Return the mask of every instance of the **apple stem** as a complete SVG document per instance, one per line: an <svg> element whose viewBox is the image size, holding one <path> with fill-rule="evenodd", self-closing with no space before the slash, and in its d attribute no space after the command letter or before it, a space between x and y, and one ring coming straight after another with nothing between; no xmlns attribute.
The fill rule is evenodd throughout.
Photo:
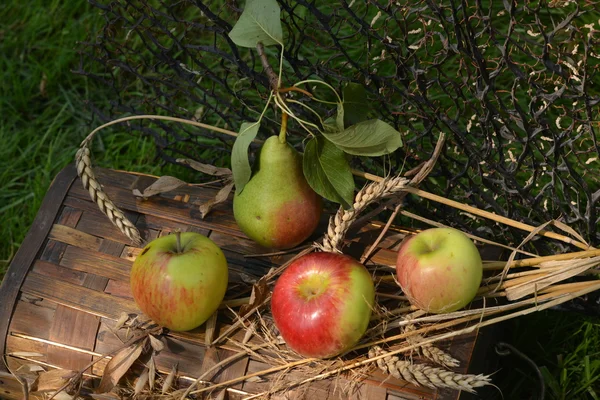
<svg viewBox="0 0 600 400"><path fill-rule="evenodd" d="M176 252L178 253L182 253L183 251L181 243L181 233L178 229L175 233L176 237Z"/></svg>
<svg viewBox="0 0 600 400"><path fill-rule="evenodd" d="M286 142L287 123L288 119L288 114L282 111L281 127L280 131L279 136L280 143L285 144Z"/></svg>

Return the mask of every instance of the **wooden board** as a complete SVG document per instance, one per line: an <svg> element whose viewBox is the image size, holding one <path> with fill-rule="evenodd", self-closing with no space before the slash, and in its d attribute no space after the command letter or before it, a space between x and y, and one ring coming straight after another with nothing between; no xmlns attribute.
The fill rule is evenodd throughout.
<svg viewBox="0 0 600 400"><path fill-rule="evenodd" d="M80 183L73 167L69 166L56 177L27 236L10 266L0 289L0 351L4 354L25 351L40 353L38 357L6 356L9 369L14 370L24 364L37 363L49 369L55 367L79 370L90 361L119 347L122 343L113 332L115 322L123 312L142 315L129 292L129 270L139 251L98 209ZM124 210L147 241L177 230L198 232L208 236L223 249L230 267L230 295L235 291L250 290L252 281L289 259L293 254L247 257L266 252L239 231L232 214L230 201L219 205L203 220L197 205L213 196L219 188L186 186L170 193L144 200L132 196L132 188L145 188L154 178L109 170L97 170L98 178L114 203ZM342 396L359 399L456 399L461 395L455 391L437 391L412 385L374 371L348 393L341 392L340 387L348 386L354 379L350 374L343 374L335 379L320 381L291 390L286 398L330 399ZM194 379L213 365L231 355L236 350L229 345L205 348L204 326L185 333L170 333L164 338L166 346L156 360L159 371L167 373L176 362L181 379ZM218 372L213 379L216 383L271 367L257 357L244 357ZM476 333L446 343L449 352L463 363L457 372L466 372L473 357ZM391 231L372 258L374 263L392 265L395 261L395 250L403 235ZM0 398L21 399L18 382L11 378L7 367L2 363L0 367ZM272 381L239 382L229 387L231 396L268 390ZM360 254L379 229L369 226L355 237L349 249L353 255ZM89 371L92 376L100 376L107 361L103 359ZM312 239L319 238L328 221L324 215L320 230ZM286 378L300 377L301 372L293 371ZM220 320L219 327L222 333L228 323Z"/></svg>

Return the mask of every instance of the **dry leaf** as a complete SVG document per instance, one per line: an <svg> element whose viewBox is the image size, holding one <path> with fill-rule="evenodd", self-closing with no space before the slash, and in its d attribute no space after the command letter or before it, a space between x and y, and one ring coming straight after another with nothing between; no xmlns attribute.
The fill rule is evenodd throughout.
<svg viewBox="0 0 600 400"><path fill-rule="evenodd" d="M152 196L163 193L171 191L187 184L187 183L176 178L169 176L162 176L156 181L145 189L144 189L143 193L136 189L133 190L133 194L138 197L142 197L145 199Z"/></svg>
<svg viewBox="0 0 600 400"><path fill-rule="evenodd" d="M122 312L119 318L114 327L114 331L116 331L123 327L126 322L128 321L129 317L128 313L124 312Z"/></svg>
<svg viewBox="0 0 600 400"><path fill-rule="evenodd" d="M155 352L157 352L157 353L163 350L164 348L164 343L158 338L153 335L149 335L151 345Z"/></svg>
<svg viewBox="0 0 600 400"><path fill-rule="evenodd" d="M149 370L149 379L148 381L150 390L151 392L154 388L155 379L156 375L156 369L155 364L154 355L152 355L147 365Z"/></svg>
<svg viewBox="0 0 600 400"><path fill-rule="evenodd" d="M181 164L187 165L196 170L212 176L232 176L232 172L230 169L217 167L208 164L204 164L193 160L187 159L177 159L176 161Z"/></svg>
<svg viewBox="0 0 600 400"><path fill-rule="evenodd" d="M144 369L144 370L137 380L134 389L134 396L136 396L140 394L146 385L148 381L149 375L149 371L148 369Z"/></svg>
<svg viewBox="0 0 600 400"><path fill-rule="evenodd" d="M204 203L199 206L199 209L201 214L201 218L203 218L211 211L212 207L227 200L228 197L234 186L234 181L228 180L225 186L218 191L214 198L210 199Z"/></svg>
<svg viewBox="0 0 600 400"><path fill-rule="evenodd" d="M169 389L170 389L175 377L177 369L177 362L172 368L170 372L164 382L162 388L161 392L162 394L166 394Z"/></svg>
<svg viewBox="0 0 600 400"><path fill-rule="evenodd" d="M140 340L132 345L119 351L108 363L105 367L101 381L96 391L98 393L102 393L109 392L118 382L121 378L129 369L134 362L138 359L142 352L146 340Z"/></svg>
<svg viewBox="0 0 600 400"><path fill-rule="evenodd" d="M59 369L54 369L40 374L38 379L37 386L37 391L42 392L55 391L64 386L69 380L77 375L77 372L71 370Z"/></svg>
<svg viewBox="0 0 600 400"><path fill-rule="evenodd" d="M250 296L249 303L241 306L239 310L239 316L242 317L254 308L258 306L263 303L269 294L269 290L265 279L261 278L257 283L253 285L252 291Z"/></svg>
<svg viewBox="0 0 600 400"><path fill-rule="evenodd" d="M205 330L205 342L206 346L210 346L214 337L216 326L218 314L218 311L217 311L207 320Z"/></svg>
<svg viewBox="0 0 600 400"><path fill-rule="evenodd" d="M253 335L255 331L255 321L252 321L250 325L246 330L244 337L242 341L242 344L246 345L249 342Z"/></svg>
<svg viewBox="0 0 600 400"><path fill-rule="evenodd" d="M42 366L35 364L23 364L15 371L18 372L24 369L27 369L28 372L45 372L45 370Z"/></svg>

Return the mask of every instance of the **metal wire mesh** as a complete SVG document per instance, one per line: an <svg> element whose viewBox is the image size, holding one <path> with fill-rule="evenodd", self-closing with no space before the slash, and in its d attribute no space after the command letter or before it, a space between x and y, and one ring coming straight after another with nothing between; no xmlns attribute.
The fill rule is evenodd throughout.
<svg viewBox="0 0 600 400"><path fill-rule="evenodd" d="M437 166L422 188L434 193L534 225L559 217L593 245L600 245L600 198L599 75L600 51L598 47L600 16L594 1L426 1L327 1L279 0L285 39L283 80L284 86L308 78L319 78L341 89L346 82L358 83L366 87L373 116L391 124L404 135L405 145L390 158L353 160L356 166L375 172L413 168L429 157L439 131L445 131L449 139ZM244 121L256 120L269 93L269 83L254 49L237 48L227 35L242 11L243 1L176 1L120 0L106 4L90 0L105 16L105 26L92 41L80 44L81 62L78 72L114 89L111 109L91 108L103 121L127 114L158 114L192 118L234 130ZM197 129L171 123L132 123L129 128L154 137L159 155L169 163L182 156L225 165L232 141ZM457 210L410 198L407 205L427 217L489 238L519 243L524 234L492 222L477 220ZM278 130L276 112L269 109L261 129L275 134ZM271 64L278 65L279 48L267 48ZM294 112L309 120L315 117L301 107L294 106ZM310 103L320 113L332 112L331 106ZM304 133L296 126L291 127L299 143Z"/></svg>

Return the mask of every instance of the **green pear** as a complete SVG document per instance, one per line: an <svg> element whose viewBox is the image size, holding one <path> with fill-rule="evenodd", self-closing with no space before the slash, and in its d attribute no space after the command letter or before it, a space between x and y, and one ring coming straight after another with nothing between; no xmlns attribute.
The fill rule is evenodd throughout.
<svg viewBox="0 0 600 400"><path fill-rule="evenodd" d="M250 238L264 247L274 249L287 249L297 246L309 237L315 230L319 222L323 206L322 199L309 185L304 177L302 165L302 156L286 142L282 143L278 136L272 136L266 140L260 152L258 163L251 178L240 193L236 192L233 202L234 217L241 230Z"/></svg>

